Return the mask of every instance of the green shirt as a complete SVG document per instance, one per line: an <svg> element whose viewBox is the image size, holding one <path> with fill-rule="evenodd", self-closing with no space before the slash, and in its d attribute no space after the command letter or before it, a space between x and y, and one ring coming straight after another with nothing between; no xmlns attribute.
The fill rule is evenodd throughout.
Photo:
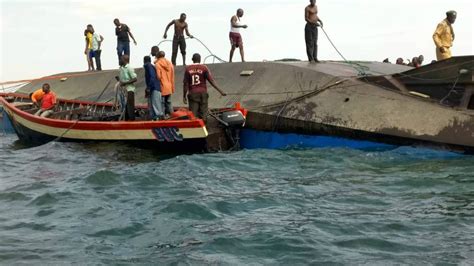
<svg viewBox="0 0 474 266"><path fill-rule="evenodd" d="M137 76L133 68L128 64L124 66L122 66L120 67L120 71L119 76L120 82L127 82L135 78L137 78ZM127 91L131 91L135 92L135 86L133 83L125 86L125 88Z"/></svg>

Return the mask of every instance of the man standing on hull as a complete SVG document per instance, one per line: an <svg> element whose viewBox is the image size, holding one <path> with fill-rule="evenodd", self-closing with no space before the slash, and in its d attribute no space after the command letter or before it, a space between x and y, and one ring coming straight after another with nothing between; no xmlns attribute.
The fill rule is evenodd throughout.
<svg viewBox="0 0 474 266"><path fill-rule="evenodd" d="M173 65L176 66L176 61L178 50L178 45L181 52L183 60L183 65L186 65L185 61L186 53L186 43L184 35L184 30L189 38L193 38L193 36L189 33L188 29L188 25L186 22L186 14L182 13L179 19L172 20L167 26L163 38L166 39L167 37L167 32L170 27L174 24L174 33L172 51L172 58L171 60Z"/></svg>
<svg viewBox="0 0 474 266"><path fill-rule="evenodd" d="M193 64L186 67L183 83L183 100L184 104L188 104L189 99L189 108L193 113L197 117L202 119L206 122L208 111L208 100L209 96L207 92L207 80L222 96L226 95L218 86L215 82L207 66L200 64L201 60L201 54L195 53L192 58Z"/></svg>
<svg viewBox="0 0 474 266"><path fill-rule="evenodd" d="M436 55L438 61L450 58L452 57L450 48L452 47L455 36L452 25L456 22L457 15L456 11L448 11L446 14L446 19L439 23L433 35L433 39L436 46Z"/></svg>
<svg viewBox="0 0 474 266"><path fill-rule="evenodd" d="M242 24L241 23L241 17L242 17L244 13L243 9L238 8L236 15L232 16L231 21L231 27L229 35L229 37L231 44L231 48L230 53L229 62L232 62L233 55L235 50L235 48L239 47L242 62L245 62L244 57L244 53L242 37L241 38L240 29L243 28L245 29L249 26Z"/></svg>
<svg viewBox="0 0 474 266"><path fill-rule="evenodd" d="M316 4L316 0L310 0L310 4L305 8L305 19L306 21L305 32L306 52L307 50L308 61L311 62L317 63L319 62L317 53L318 47L317 43L318 39L318 26L323 27L323 22L319 18L317 14L318 10Z"/></svg>
<svg viewBox="0 0 474 266"><path fill-rule="evenodd" d="M87 30L92 33L91 46L91 48L88 55L92 63L92 59L95 58L96 68L99 72L100 71L102 70L101 63L101 57L100 59L101 53L101 45L104 39L102 35L101 35L96 32L91 24L87 25ZM94 68L93 63L92 64L92 68Z"/></svg>
<svg viewBox="0 0 474 266"><path fill-rule="evenodd" d="M120 66L120 63L122 55L130 55L130 41L129 37L131 37L135 45L137 45L137 43L133 35L130 30L130 29L126 24L120 23L119 19L115 18L114 21L113 21L116 27L115 30L115 34L117 37L117 52L119 63Z"/></svg>

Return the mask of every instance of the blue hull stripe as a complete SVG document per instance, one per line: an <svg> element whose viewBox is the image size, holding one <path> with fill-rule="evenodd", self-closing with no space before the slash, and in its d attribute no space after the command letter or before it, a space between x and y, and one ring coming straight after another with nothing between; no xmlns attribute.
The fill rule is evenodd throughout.
<svg viewBox="0 0 474 266"><path fill-rule="evenodd" d="M344 138L327 136L307 135L287 133L270 132L251 130L253 129L243 129L241 132L240 140L242 148L251 149L263 148L268 149L279 149L291 147L309 147L313 148L324 147L344 147L356 149L373 149L378 150L393 149L397 147L397 146L369 141L355 140Z"/></svg>

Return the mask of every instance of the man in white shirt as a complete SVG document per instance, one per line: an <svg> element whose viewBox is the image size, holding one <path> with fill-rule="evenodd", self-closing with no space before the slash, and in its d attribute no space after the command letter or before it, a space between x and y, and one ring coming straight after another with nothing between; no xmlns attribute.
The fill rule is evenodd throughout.
<svg viewBox="0 0 474 266"><path fill-rule="evenodd" d="M241 21L241 17L243 16L244 12L241 8L239 8L236 15L232 16L231 21L231 27L229 35L230 43L231 41L231 46L229 62L232 62L233 55L236 47L239 47L242 62L245 62L244 57L244 52L242 38L240 34L240 29L242 28L246 29L247 25L242 24Z"/></svg>

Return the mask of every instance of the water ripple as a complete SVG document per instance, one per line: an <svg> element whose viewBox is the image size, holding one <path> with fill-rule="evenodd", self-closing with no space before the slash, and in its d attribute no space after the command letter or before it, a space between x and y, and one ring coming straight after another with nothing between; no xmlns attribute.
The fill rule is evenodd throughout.
<svg viewBox="0 0 474 266"><path fill-rule="evenodd" d="M26 148L19 145L12 136L0 137L0 221L0 264L178 264L287 265L327 264L336 265L359 264L460 264L469 265L474 259L474 158L451 153L403 147L388 151L362 151L337 148L320 149L246 150L240 152L170 156L141 150L118 143L50 143L36 148Z"/></svg>

